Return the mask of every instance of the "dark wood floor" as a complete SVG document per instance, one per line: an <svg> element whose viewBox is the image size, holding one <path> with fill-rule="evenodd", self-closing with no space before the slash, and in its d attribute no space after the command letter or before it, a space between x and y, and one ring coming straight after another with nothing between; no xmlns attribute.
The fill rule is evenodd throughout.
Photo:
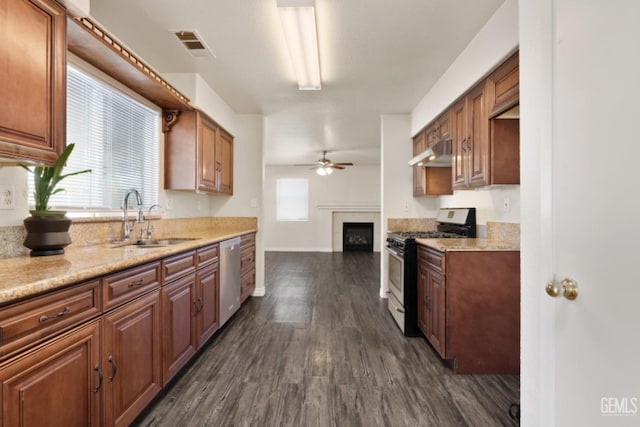
<svg viewBox="0 0 640 427"><path fill-rule="evenodd" d="M401 333L386 310L386 301L379 298L380 253L266 253L266 296L249 300L184 373L135 423L141 426L191 427L195 426L516 426L507 413L510 403L519 401L519 376L474 376L453 375L441 362L423 338L406 338Z"/></svg>

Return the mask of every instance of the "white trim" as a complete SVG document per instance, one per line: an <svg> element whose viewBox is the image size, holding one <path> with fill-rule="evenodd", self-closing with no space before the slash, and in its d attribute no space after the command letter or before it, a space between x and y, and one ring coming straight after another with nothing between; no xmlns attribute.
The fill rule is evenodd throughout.
<svg viewBox="0 0 640 427"><path fill-rule="evenodd" d="M262 297L266 295L266 291L265 287L256 287L253 292L252 295L252 297Z"/></svg>
<svg viewBox="0 0 640 427"><path fill-rule="evenodd" d="M380 202L322 202L315 205L319 209L326 209L336 211L363 212L381 212L381 206Z"/></svg>

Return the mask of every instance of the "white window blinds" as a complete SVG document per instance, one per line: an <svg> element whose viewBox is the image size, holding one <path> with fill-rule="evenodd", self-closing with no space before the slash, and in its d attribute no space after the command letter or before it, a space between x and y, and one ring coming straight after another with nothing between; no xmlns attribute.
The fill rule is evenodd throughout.
<svg viewBox="0 0 640 427"><path fill-rule="evenodd" d="M308 221L308 180L300 178L281 178L276 180L276 217L278 221Z"/></svg>
<svg viewBox="0 0 640 427"><path fill-rule="evenodd" d="M60 184L66 191L53 196L49 204L56 209L85 210L95 211L119 209L123 197L131 187L140 191L145 205L150 206L158 201L159 159L159 113L149 108L87 73L69 64L67 84L67 143L76 143L65 170L69 172L88 168L93 169L91 173L66 178ZM31 193L34 185L30 181Z"/></svg>

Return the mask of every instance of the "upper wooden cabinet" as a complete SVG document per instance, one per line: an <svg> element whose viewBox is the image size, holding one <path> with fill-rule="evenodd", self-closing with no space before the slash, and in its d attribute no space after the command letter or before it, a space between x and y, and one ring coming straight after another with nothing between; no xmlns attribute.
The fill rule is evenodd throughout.
<svg viewBox="0 0 640 427"><path fill-rule="evenodd" d="M502 113L511 108L519 103L519 56L516 52L491 74L487 79L490 109L489 114L491 118Z"/></svg>
<svg viewBox="0 0 640 427"><path fill-rule="evenodd" d="M0 92L2 99L0 106L0 157L50 164L54 163L66 145L66 10L54 0L26 0L22 1L0 0Z"/></svg>
<svg viewBox="0 0 640 427"><path fill-rule="evenodd" d="M451 173L451 167L430 167L414 166L413 171L413 193L414 197L427 196L435 196L452 194ZM413 154L414 156L432 147L437 143L441 141L446 141L450 139L449 122L448 113L442 115L432 122L413 138Z"/></svg>
<svg viewBox="0 0 640 427"><path fill-rule="evenodd" d="M454 189L461 189L492 185L519 184L519 118L503 114L491 116L492 111L502 113L518 104L517 54L510 58L492 74L473 88L450 108L449 115L453 153L453 169L452 176Z"/></svg>
<svg viewBox="0 0 640 427"><path fill-rule="evenodd" d="M233 137L204 113L198 110L189 112L182 112L166 134L165 167L165 189L198 191L210 193L216 193L233 194Z"/></svg>

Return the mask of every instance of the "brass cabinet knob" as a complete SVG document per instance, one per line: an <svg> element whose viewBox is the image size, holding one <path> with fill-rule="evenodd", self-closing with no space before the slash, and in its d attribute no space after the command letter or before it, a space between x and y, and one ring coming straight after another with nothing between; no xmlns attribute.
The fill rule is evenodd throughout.
<svg viewBox="0 0 640 427"><path fill-rule="evenodd" d="M545 289L548 295L552 297L556 297L562 294L566 299L571 300L575 300L578 295L578 286L576 281L570 278L564 278L560 283L553 281L548 282Z"/></svg>

